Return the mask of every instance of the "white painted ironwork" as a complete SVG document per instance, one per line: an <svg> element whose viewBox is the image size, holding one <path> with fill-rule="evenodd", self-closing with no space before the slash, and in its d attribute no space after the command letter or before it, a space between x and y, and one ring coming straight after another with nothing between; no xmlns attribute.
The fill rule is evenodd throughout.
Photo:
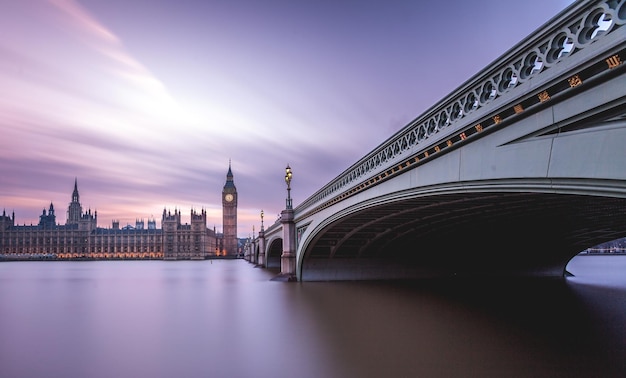
<svg viewBox="0 0 626 378"><path fill-rule="evenodd" d="M361 183L373 182L388 175L389 169L403 169L396 165L403 160L400 155L414 154L418 151L433 146L433 152L439 152L441 142L450 137L451 133L473 124L493 110L519 99L529 88L531 80L534 87L548 83L565 73L552 68L577 55L589 46L612 34L615 45L623 43L626 18L626 0L577 1L555 17L522 42L503 55L448 96L428 110L306 200L295 210L304 209L334 198L338 201ZM541 92L538 97L541 102L548 100L550 94ZM503 121L499 114L491 117L496 125ZM525 108L520 104L511 107L517 114ZM476 123L475 129L482 132L482 126ZM465 140L465 133L459 133L458 138ZM520 91L515 90L526 83L530 83ZM431 156L426 149L425 157ZM608 51L610 46L603 46ZM576 76L569 79L576 81ZM448 139L448 146L453 143ZM571 67L565 64L564 69Z"/></svg>

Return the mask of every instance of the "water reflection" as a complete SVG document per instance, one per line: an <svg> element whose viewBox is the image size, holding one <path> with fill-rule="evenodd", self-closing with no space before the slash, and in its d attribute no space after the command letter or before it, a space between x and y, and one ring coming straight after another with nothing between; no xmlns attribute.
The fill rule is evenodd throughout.
<svg viewBox="0 0 626 378"><path fill-rule="evenodd" d="M600 287L586 281L579 265L577 276L566 280L431 280L416 282L378 282L288 283L271 281L273 273L238 260L209 262L161 261L99 262L20 262L0 264L0 371L1 377L294 377L438 377L463 376L490 377L621 376L624 371L625 343L626 286Z"/></svg>

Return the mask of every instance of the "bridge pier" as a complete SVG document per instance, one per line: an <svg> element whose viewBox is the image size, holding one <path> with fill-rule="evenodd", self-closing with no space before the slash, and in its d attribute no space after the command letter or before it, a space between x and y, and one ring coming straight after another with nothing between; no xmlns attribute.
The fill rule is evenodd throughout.
<svg viewBox="0 0 626 378"><path fill-rule="evenodd" d="M283 229L283 251L281 257L281 270L280 277L285 280L290 281L296 281L296 256L295 233L294 211L291 207L281 212L281 221Z"/></svg>
<svg viewBox="0 0 626 378"><path fill-rule="evenodd" d="M250 244L247 256L247 261L251 263L256 264L256 248L258 244L258 241L255 239L253 239Z"/></svg>
<svg viewBox="0 0 626 378"><path fill-rule="evenodd" d="M265 233L262 227L258 235L258 245L257 245L259 252L258 257L258 261L255 261L257 265L263 266L264 268L265 264Z"/></svg>
<svg viewBox="0 0 626 378"><path fill-rule="evenodd" d="M248 239L243 248L243 259L246 261L251 262L252 260L252 250L253 252L255 242L254 239Z"/></svg>

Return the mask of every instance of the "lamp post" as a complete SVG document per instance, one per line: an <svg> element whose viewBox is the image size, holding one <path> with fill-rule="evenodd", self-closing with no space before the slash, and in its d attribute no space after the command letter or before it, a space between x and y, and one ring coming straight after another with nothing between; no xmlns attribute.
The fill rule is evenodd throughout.
<svg viewBox="0 0 626 378"><path fill-rule="evenodd" d="M264 227L263 220L264 216L264 212L262 209L260 214L261 218L261 228L258 235L258 245L257 243L258 251L258 256L253 250L252 261L261 266L265 267L265 244Z"/></svg>
<svg viewBox="0 0 626 378"><path fill-rule="evenodd" d="M287 194L286 205L286 209L292 209L292 200L290 196L290 183L292 179L292 171L289 165L290 164L288 164L285 170L285 179L287 186Z"/></svg>
<svg viewBox="0 0 626 378"><path fill-rule="evenodd" d="M292 205L292 200L290 194L290 184L292 179L293 173L289 165L286 166L285 173L285 181L287 185L287 191L286 208L281 213L281 218L283 237L283 251L281 257L281 270L280 277L285 280L290 281L296 281L296 249L295 230L294 211Z"/></svg>

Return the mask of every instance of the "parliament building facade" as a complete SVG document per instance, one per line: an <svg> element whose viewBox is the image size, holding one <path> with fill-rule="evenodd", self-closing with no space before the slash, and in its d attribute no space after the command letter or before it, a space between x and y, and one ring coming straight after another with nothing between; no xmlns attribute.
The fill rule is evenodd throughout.
<svg viewBox="0 0 626 378"><path fill-rule="evenodd" d="M16 225L14 212L9 216L4 209L0 219L0 259L49 259L53 260L76 259L129 259L200 260L219 257L231 258L238 257L240 252L237 236L237 193L229 163L227 178L222 195L223 215L223 234L217 234L215 230L207 228L207 215L205 210L190 212L190 224L181 223L181 211L176 209L173 213L164 209L161 218L161 228L157 228L156 220L137 220L134 226L128 225L120 228L118 221L113 221L110 228L97 227L97 212L83 211L79 198L77 179L75 182L65 224L58 224L53 204L43 210L37 225Z"/></svg>

